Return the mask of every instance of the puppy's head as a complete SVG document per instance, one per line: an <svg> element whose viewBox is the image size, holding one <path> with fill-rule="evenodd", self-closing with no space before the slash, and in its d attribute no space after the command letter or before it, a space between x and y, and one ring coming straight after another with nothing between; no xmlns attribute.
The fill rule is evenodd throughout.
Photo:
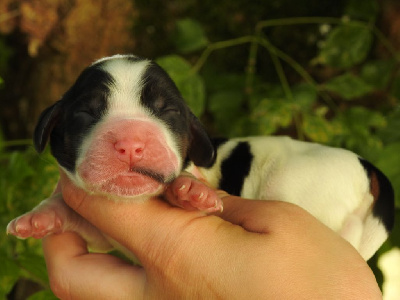
<svg viewBox="0 0 400 300"><path fill-rule="evenodd" d="M73 85L61 99L42 113L34 132L34 144L37 151L42 153L49 138L52 152L61 167L77 185L89 191L124 196L154 195L160 192L165 184L174 179L182 170L187 162L191 161L198 166L207 166L213 163L214 151L211 143L199 120L192 114L172 80L155 62L129 55L117 55L99 60L84 70Z"/></svg>

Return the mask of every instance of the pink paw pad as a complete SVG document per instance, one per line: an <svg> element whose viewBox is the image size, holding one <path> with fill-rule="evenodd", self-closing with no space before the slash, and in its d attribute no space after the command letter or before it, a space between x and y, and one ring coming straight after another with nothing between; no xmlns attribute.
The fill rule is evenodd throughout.
<svg viewBox="0 0 400 300"><path fill-rule="evenodd" d="M57 233L61 232L62 223L60 218L59 218L54 210L49 209L44 211L32 211L21 216L13 220L8 224L7 229L7 234L11 234L24 239L29 237L38 238L42 238L47 235L53 233Z"/></svg>
<svg viewBox="0 0 400 300"><path fill-rule="evenodd" d="M206 185L200 181L190 177L186 176L180 176L173 181L167 189L166 193L166 197L168 201L172 204L183 208L189 210L198 210L211 213L212 212L223 211L223 206L222 201L214 190Z"/></svg>

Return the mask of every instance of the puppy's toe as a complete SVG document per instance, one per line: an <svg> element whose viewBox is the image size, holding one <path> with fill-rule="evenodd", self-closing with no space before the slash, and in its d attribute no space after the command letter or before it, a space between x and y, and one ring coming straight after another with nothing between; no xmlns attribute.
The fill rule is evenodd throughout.
<svg viewBox="0 0 400 300"><path fill-rule="evenodd" d="M7 229L7 233L23 239L31 236L32 232L32 225L31 223L32 215L28 213L28 214L23 215L13 220L8 224Z"/></svg>

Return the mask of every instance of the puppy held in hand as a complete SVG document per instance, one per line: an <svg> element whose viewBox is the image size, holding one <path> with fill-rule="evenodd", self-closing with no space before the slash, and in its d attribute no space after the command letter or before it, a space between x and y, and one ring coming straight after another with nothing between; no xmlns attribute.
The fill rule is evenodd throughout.
<svg viewBox="0 0 400 300"><path fill-rule="evenodd" d="M173 82L165 72L154 62L129 55L125 56L119 55L99 60L84 70L75 83L64 95L61 99L42 113L34 132L34 144L37 151L42 152L50 139L51 150L61 169L77 187L81 188L92 194L106 195L117 201L144 201L150 197L161 195L167 186L174 205L210 212L222 211L222 203L215 191L193 177L186 175L180 176L183 169L191 162L198 166L205 167L212 165L215 158L214 149L208 136L198 119L191 113ZM84 220L67 206L60 195L56 195L44 201L30 212L10 222L7 228L8 232L21 238L32 237L40 238L50 233L73 230L81 234L94 250L107 251L112 247L98 230Z"/></svg>
<svg viewBox="0 0 400 300"><path fill-rule="evenodd" d="M131 55L116 55L96 62L83 71L75 83L60 100L43 112L35 130L34 143L39 152L43 151L49 138L52 151L62 170L76 186L92 194L106 195L118 201L145 201L151 196L162 195L172 204L190 210L196 209L206 212L222 211L222 203L213 190L200 181L205 181L212 187L225 190L230 194L252 199L285 201L299 205L350 242L366 260L370 258L386 239L394 223L394 198L392 186L385 176L371 164L346 150L293 140L287 137L254 137L231 139L210 139L197 118L192 114L169 76L154 62ZM40 238L47 234L69 230L77 231L87 240L90 247L102 251L110 250L115 243L111 241L67 206L59 194L44 201L30 212L10 222L7 231L22 238L31 236ZM187 171L201 180L185 175Z"/></svg>

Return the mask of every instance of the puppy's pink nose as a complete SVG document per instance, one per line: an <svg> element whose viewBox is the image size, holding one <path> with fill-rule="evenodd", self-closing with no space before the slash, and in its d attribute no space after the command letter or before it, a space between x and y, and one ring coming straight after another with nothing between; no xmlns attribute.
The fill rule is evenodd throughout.
<svg viewBox="0 0 400 300"><path fill-rule="evenodd" d="M142 159L144 154L144 143L143 143L139 141L123 140L118 140L114 145L115 151L116 149L116 154L120 160L125 162L132 163L138 161Z"/></svg>

